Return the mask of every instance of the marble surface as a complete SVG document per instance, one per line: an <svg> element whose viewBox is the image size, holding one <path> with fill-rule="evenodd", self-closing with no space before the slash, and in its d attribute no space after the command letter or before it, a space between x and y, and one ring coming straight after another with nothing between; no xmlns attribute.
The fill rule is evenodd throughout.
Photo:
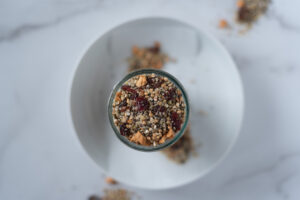
<svg viewBox="0 0 300 200"><path fill-rule="evenodd" d="M267 14L259 20L247 34L241 36L237 32L241 28L233 23L235 4L234 0L164 1L110 0L1 0L0 5L0 89L2 93L0 103L0 199L11 200L24 199L39 200L62 199L82 200L93 194L101 194L102 189L108 187L104 182L104 175L82 149L73 131L69 113L69 91L73 73L79 57L91 42L111 27L128 20L146 16L165 16L184 20L213 34L225 45L233 56L239 68L244 85L246 101L245 117L241 134L235 147L225 161L214 171L200 180L180 188L160 191L141 190L123 185L118 186L134 191L144 199L196 199L211 200L216 199L229 200L236 199L251 200L255 199L274 200L288 199L295 200L300 199L300 103L300 15L298 11L300 2L296 0L285 1L274 0ZM219 30L217 26L219 18L226 18L232 25L232 30Z"/></svg>

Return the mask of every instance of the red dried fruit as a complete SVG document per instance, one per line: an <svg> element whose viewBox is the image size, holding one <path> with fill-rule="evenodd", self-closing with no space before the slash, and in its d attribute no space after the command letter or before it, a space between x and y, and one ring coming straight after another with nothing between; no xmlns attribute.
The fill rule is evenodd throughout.
<svg viewBox="0 0 300 200"><path fill-rule="evenodd" d="M169 90L164 94L166 95L164 95L167 101L175 99L177 97L177 93L175 88Z"/></svg>
<svg viewBox="0 0 300 200"><path fill-rule="evenodd" d="M175 131L177 131L181 129L181 122L182 124L180 117L179 119L179 115L175 112L172 112L171 115L172 127L173 127Z"/></svg>
<svg viewBox="0 0 300 200"><path fill-rule="evenodd" d="M159 79L157 82L155 78L153 78L147 77L147 82L150 86L151 88L155 89L161 86L162 83L164 83L164 80L160 79Z"/></svg>
<svg viewBox="0 0 300 200"><path fill-rule="evenodd" d="M120 132L122 136L128 136L130 134L130 130L125 126L128 124L125 123L123 124L121 124L120 127Z"/></svg>
<svg viewBox="0 0 300 200"><path fill-rule="evenodd" d="M125 85L124 85L120 88L123 90L128 92L129 94L130 92L130 99L134 100L135 99L138 97L138 92L130 87L131 86Z"/></svg>
<svg viewBox="0 0 300 200"><path fill-rule="evenodd" d="M149 102L143 97L137 97L136 99L136 103L138 111L143 111L149 109Z"/></svg>
<svg viewBox="0 0 300 200"><path fill-rule="evenodd" d="M121 89L130 93L138 93L136 91L129 86L127 85L123 85L121 88Z"/></svg>
<svg viewBox="0 0 300 200"><path fill-rule="evenodd" d="M165 112L166 111L166 107L157 105L152 108L152 112L156 114L158 112Z"/></svg>
<svg viewBox="0 0 300 200"><path fill-rule="evenodd" d="M162 106L161 106L159 110L161 112L165 112L166 111L166 107Z"/></svg>

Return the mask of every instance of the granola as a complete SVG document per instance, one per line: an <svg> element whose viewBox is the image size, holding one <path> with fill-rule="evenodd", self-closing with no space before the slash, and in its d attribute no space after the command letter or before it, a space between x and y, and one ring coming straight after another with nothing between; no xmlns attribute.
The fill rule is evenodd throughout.
<svg viewBox="0 0 300 200"><path fill-rule="evenodd" d="M172 61L168 55L162 52L161 51L161 46L159 42L155 42L153 46L144 48L139 47L135 46L132 47L132 54L130 58L128 58L128 71L132 71L145 68L157 68L157 66L159 66L159 68L163 68L166 62ZM177 162L175 163L181 164L185 163L190 157L191 153L195 152L194 151L194 146L190 132L190 128L188 127L185 132L183 136L172 146L165 149L160 152L164 153L171 161ZM149 62L149 58L152 56L156 56L160 61L161 59L162 66L152 64L154 62ZM140 64L143 63L143 65ZM138 51L143 51L141 52Z"/></svg>
<svg viewBox="0 0 300 200"><path fill-rule="evenodd" d="M149 47L142 48L137 46L133 46L132 49L132 54L130 58L128 58L129 67L128 70L130 72L139 69L152 68L157 69L161 69L164 65L164 64L170 60L167 54L161 53L161 46L159 42L155 42L153 46Z"/></svg>
<svg viewBox="0 0 300 200"><path fill-rule="evenodd" d="M258 19L259 17L260 16L265 13L271 1L272 0L238 0L237 3L238 10L237 13L237 22L245 24L250 25Z"/></svg>
<svg viewBox="0 0 300 200"><path fill-rule="evenodd" d="M155 74L141 74L143 75L138 75L131 78L124 83L121 88L116 94L112 106L112 112L114 123L119 129L121 135L125 137L130 141L143 146L156 146L164 143L168 140L174 137L177 132L181 129L181 126L184 121L186 105L181 92L174 83L164 76Z"/></svg>

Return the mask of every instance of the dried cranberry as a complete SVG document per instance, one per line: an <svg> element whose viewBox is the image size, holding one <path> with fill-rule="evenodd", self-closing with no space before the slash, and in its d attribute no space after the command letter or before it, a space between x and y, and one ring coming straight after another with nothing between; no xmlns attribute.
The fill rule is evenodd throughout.
<svg viewBox="0 0 300 200"><path fill-rule="evenodd" d="M130 131L126 126L128 124L125 123L123 124L121 124L120 127L120 132L122 136L129 135Z"/></svg>
<svg viewBox="0 0 300 200"><path fill-rule="evenodd" d="M164 84L164 80L160 79L159 78L157 82L155 78L153 78L147 77L147 82L150 86L151 88L155 89L161 86L162 84L163 82Z"/></svg>
<svg viewBox="0 0 300 200"><path fill-rule="evenodd" d="M143 97L137 97L136 99L136 103L138 111L143 111L148 109L149 107L149 102Z"/></svg>
<svg viewBox="0 0 300 200"><path fill-rule="evenodd" d="M154 79L147 76L146 79L147 79L147 83L151 86L155 81Z"/></svg>
<svg viewBox="0 0 300 200"><path fill-rule="evenodd" d="M121 89L130 93L130 99L134 100L135 99L139 96L138 95L137 91L133 89L129 86L127 85L123 85L121 88Z"/></svg>
<svg viewBox="0 0 300 200"><path fill-rule="evenodd" d="M167 101L175 99L177 97L177 93L175 88L173 88L169 90L164 94L166 95L164 95Z"/></svg>
<svg viewBox="0 0 300 200"><path fill-rule="evenodd" d="M178 114L176 112L172 112L171 115L172 126L175 130L176 131L180 130L181 128L181 119L180 119Z"/></svg>
<svg viewBox="0 0 300 200"><path fill-rule="evenodd" d="M129 86L127 85L123 85L121 88L122 90L127 91L130 93L137 93L137 91L133 89Z"/></svg>
<svg viewBox="0 0 300 200"><path fill-rule="evenodd" d="M167 109L163 106L162 106L157 105L153 107L152 110L153 113L161 112L165 112L166 110Z"/></svg>
<svg viewBox="0 0 300 200"><path fill-rule="evenodd" d="M165 112L166 111L166 107L162 106L161 106L159 110L161 112Z"/></svg>

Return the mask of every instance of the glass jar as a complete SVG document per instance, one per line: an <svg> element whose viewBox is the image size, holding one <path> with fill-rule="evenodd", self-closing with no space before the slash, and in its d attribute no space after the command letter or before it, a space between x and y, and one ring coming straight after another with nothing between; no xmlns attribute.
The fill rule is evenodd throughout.
<svg viewBox="0 0 300 200"><path fill-rule="evenodd" d="M108 103L108 114L109 120L113 130L118 138L125 144L131 148L141 151L148 151L146 152L161 150L175 143L184 133L188 123L189 117L189 103L186 91L182 85L175 77L168 73L164 71L155 69L141 69L143 70L138 70L130 73L128 74L120 81L115 85L111 93ZM138 75L142 75L143 74L155 74L159 76L166 77L181 91L185 104L185 113L184 122L183 122L180 130L176 132L174 137L161 144L154 146L153 145L149 146L140 145L129 141L126 137L121 135L119 130L118 128L114 123L112 112L112 106L114 98L115 98L116 92L118 92L124 83L131 78Z"/></svg>

